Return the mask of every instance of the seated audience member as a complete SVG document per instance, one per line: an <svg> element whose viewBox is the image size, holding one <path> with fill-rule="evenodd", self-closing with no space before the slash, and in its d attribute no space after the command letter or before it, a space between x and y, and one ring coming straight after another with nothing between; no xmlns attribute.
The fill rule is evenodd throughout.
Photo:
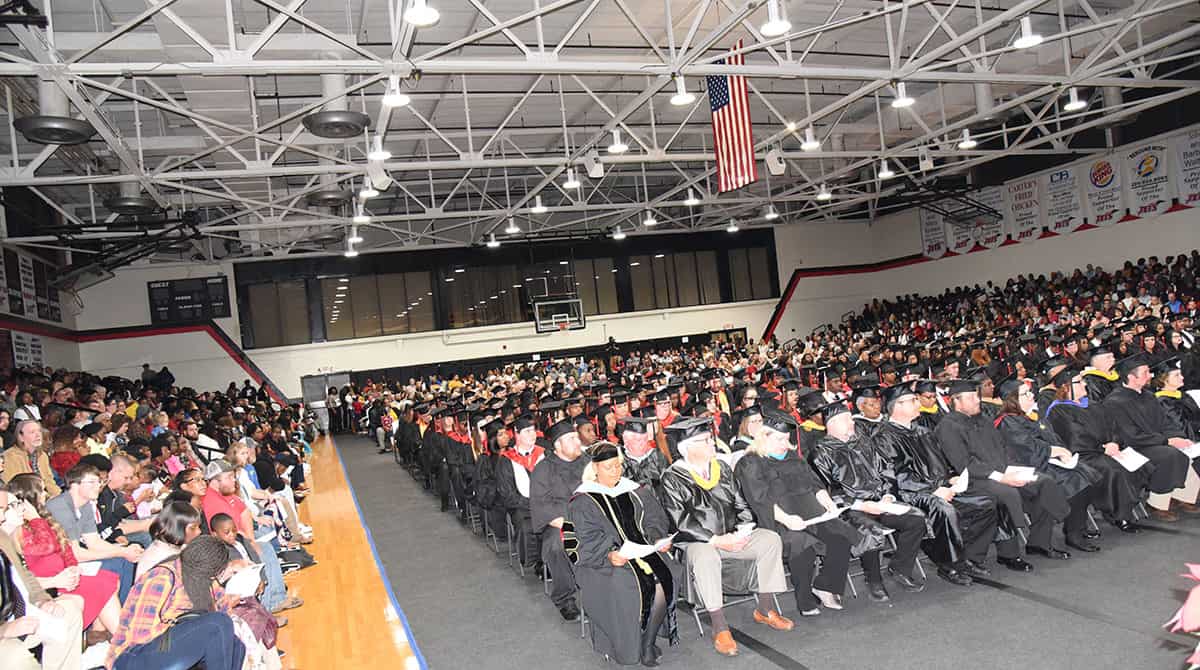
<svg viewBox="0 0 1200 670"><path fill-rule="evenodd" d="M669 429L676 435L676 447L682 457L663 473L662 488L663 506L678 532L675 540L684 550L695 581L701 604L708 610L714 631L714 648L720 655L737 655L738 647L731 634L723 612L724 592L722 581L722 562L727 559L741 561L738 567L744 567L741 582L748 583L751 569L756 576L757 604L753 619L777 630L791 630L793 623L776 611L772 596L787 590L782 561L782 545L779 535L764 527L754 528L754 516L740 493L731 467L717 458L710 418L676 420Z"/></svg>
<svg viewBox="0 0 1200 670"><path fill-rule="evenodd" d="M0 592L3 596L0 600L0 667L10 670L78 670L82 665L81 643L83 602L77 595L64 595L52 598L38 580L26 567L13 534L20 530L24 522L21 503L7 492L0 488ZM41 619L31 611L36 607L62 628L57 634L40 636ZM40 645L40 663L35 653Z"/></svg>
<svg viewBox="0 0 1200 670"><path fill-rule="evenodd" d="M139 578L124 603L117 632L113 635L106 667L116 670L158 670L164 668L188 668L202 662L206 670L242 670L246 649L236 635L232 618L218 607L224 596L222 589L213 582L224 583L240 565L229 563L226 545L214 537L202 535L184 548L178 558L166 560L152 567Z"/></svg>
<svg viewBox="0 0 1200 670"><path fill-rule="evenodd" d="M1184 392L1185 383L1180 356L1173 356L1162 361L1153 367L1155 395L1166 416L1168 425L1172 431L1182 433L1185 438L1193 442L1200 441L1200 407L1192 395ZM1190 506L1185 503L1184 508L1191 512ZM1193 467L1200 467L1194 458Z"/></svg>
<svg viewBox="0 0 1200 670"><path fill-rule="evenodd" d="M136 561L140 558L143 548L137 544L123 545L107 541L100 535L96 520L98 515L95 504L105 483L100 470L86 462L81 462L69 471L66 476L67 490L45 502L45 509L61 527L69 540L76 559L82 562L99 560L102 568L118 575L120 579L119 597L123 603L134 578Z"/></svg>
<svg viewBox="0 0 1200 670"><path fill-rule="evenodd" d="M513 422L514 444L500 453L502 460L497 463L496 470L497 493L500 505L511 517L519 561L525 566L532 566L540 552L540 545L536 538L532 523L530 500L530 478L537 465L545 458L545 450L537 444L538 434L533 418L524 414Z"/></svg>
<svg viewBox="0 0 1200 670"><path fill-rule="evenodd" d="M658 666L662 651L654 644L658 635L663 632L672 646L679 642L675 617L675 600L683 577L681 566L668 555L671 545L669 540L655 552L643 557L630 559L617 550L627 541L651 546L669 536L669 520L650 487L622 477L621 448L611 443L598 443L582 473L583 482L576 490L567 507L568 524L564 526L564 542L580 586L584 607L592 624L592 635L596 651L622 665Z"/></svg>
<svg viewBox="0 0 1200 670"><path fill-rule="evenodd" d="M203 517L199 510L186 502L178 501L170 501L153 519L149 531L152 541L143 553L137 564L136 576L139 577L152 567L163 561L178 555L184 546L202 533L201 525Z"/></svg>
<svg viewBox="0 0 1200 670"><path fill-rule="evenodd" d="M1048 478L1043 477L1030 481L1008 472L1009 461L1002 436L992 423L980 415L980 402L975 381L955 380L948 385L953 407L939 423L934 433L942 455L954 471L969 473L968 493L988 495L997 501L999 510L1016 529L1030 529L1025 551L1059 559L1067 559L1071 555L1052 547L1052 533L1055 522L1065 518L1069 512L1069 506L1061 487ZM997 542L997 561L1011 570L1024 572L1032 570L1032 565L1022 558L1017 538L1013 536Z"/></svg>
<svg viewBox="0 0 1200 670"><path fill-rule="evenodd" d="M570 621L578 619L580 613L575 601L576 584L571 566L563 547L561 531L566 514L568 502L579 484L583 470L590 460L583 452L577 434L571 421L560 421L549 428L546 436L554 448L535 468L530 478L529 493L532 529L541 535L541 557L552 578L550 597L564 619Z"/></svg>
<svg viewBox="0 0 1200 670"><path fill-rule="evenodd" d="M1031 418L1036 406L1035 394L1026 384L1010 379L1000 385L1000 394L1003 404L1001 413L994 421L1004 439L1010 461L1016 465L1034 468L1039 477L1048 477L1059 484L1068 500L1071 510L1062 523L1066 545L1084 552L1097 552L1100 548L1090 540L1087 519L1088 508L1103 491L1099 485L1101 474L1086 463L1077 462L1070 466L1075 454L1060 444L1062 440L1054 433L1047 420Z"/></svg>
<svg viewBox="0 0 1200 670"><path fill-rule="evenodd" d="M1191 444L1179 427L1172 427L1164 410L1148 387L1151 377L1150 368L1144 357L1136 354L1117 362L1118 384L1100 405L1113 426L1116 442L1123 448L1132 448L1150 461L1143 469L1152 466L1146 486L1154 494L1170 494L1185 483L1190 462L1182 450ZM1169 509L1151 507L1151 517L1159 521L1172 522L1178 519L1177 514Z"/></svg>
<svg viewBox="0 0 1200 670"><path fill-rule="evenodd" d="M41 477L50 496L58 496L62 490L54 480L54 473L46 453L41 449L44 439L43 427L35 420L22 420L17 423L15 430L15 444L4 452L4 468L1 476L6 483L18 474L31 473Z"/></svg>
<svg viewBox="0 0 1200 670"><path fill-rule="evenodd" d="M80 431L72 426L60 426L51 432L51 441L49 461L52 469L59 479L65 477L65 473L78 462L88 450L81 448L79 437Z"/></svg>
<svg viewBox="0 0 1200 670"><path fill-rule="evenodd" d="M203 500L207 492L207 481L201 471L196 469L185 469L172 478L172 489L167 498L167 502L178 501L190 504L200 515L200 525L202 534L207 534L209 530L207 519L203 512Z"/></svg>
<svg viewBox="0 0 1200 670"><path fill-rule="evenodd" d="M85 629L98 622L98 631L114 632L121 606L117 599L119 576L106 570L100 570L94 575L82 574L69 542L62 529L45 510L46 494L41 479L30 473L15 476L5 487L11 498L21 501L24 523L12 536L17 540L29 571L36 576L43 588L56 590L59 595L76 595L83 599L83 625Z"/></svg>
<svg viewBox="0 0 1200 670"><path fill-rule="evenodd" d="M909 590L918 590L923 587L915 573L915 561L926 529L924 514L914 506L898 513L885 507L896 503L898 491L891 459L878 450L869 438L859 438L856 433L856 421L844 403L838 402L826 407L823 412L826 434L817 443L809 459L814 469L827 486L829 494L841 505L853 507L842 516L851 525L868 534L879 533L881 529L891 529L896 548L889 564L889 571L903 587ZM877 602L885 602L891 599L883 583L879 549L861 552L861 560L871 599Z"/></svg>
<svg viewBox="0 0 1200 670"><path fill-rule="evenodd" d="M135 543L144 547L150 544L151 540L148 530L151 521L147 519L138 519L134 511L129 508L133 505L124 491L134 483L137 470L137 461L123 453L114 453L111 459L111 468L108 474L108 481L101 491L96 503L99 514L97 525L101 537L110 542L121 544Z"/></svg>
<svg viewBox="0 0 1200 670"><path fill-rule="evenodd" d="M806 460L801 458L790 438L798 425L790 416L772 412L763 417L762 430L747 448L736 469L736 481L761 528L774 530L780 537L784 546L798 610L803 616L817 616L821 605L834 610L842 609L841 594L844 590L852 551L856 549L877 552L880 545L877 537L866 536L839 517L816 523L806 523L836 509L836 504ZM815 574L818 552L823 556L820 574Z"/></svg>
<svg viewBox="0 0 1200 670"><path fill-rule="evenodd" d="M622 470L623 476L654 491L658 491L663 473L669 466L667 459L658 446L650 431L654 420L634 417L629 417L622 426L622 449L623 453Z"/></svg>
<svg viewBox="0 0 1200 670"><path fill-rule="evenodd" d="M962 474L951 470L942 456L931 431L917 422L920 408L915 381L907 381L885 390L885 408L889 418L875 434L874 442L878 450L892 459L900 501L923 510L933 535L922 542L922 549L936 565L939 578L964 587L972 583L971 574L984 576L986 571L974 566L983 566L997 529L997 511L995 501L986 495L957 492L954 488Z"/></svg>

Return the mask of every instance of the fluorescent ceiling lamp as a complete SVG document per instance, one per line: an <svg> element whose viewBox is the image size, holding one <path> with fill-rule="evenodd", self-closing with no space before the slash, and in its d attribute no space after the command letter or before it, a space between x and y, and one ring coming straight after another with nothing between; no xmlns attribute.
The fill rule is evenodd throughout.
<svg viewBox="0 0 1200 670"><path fill-rule="evenodd" d="M615 240L622 240L626 238L626 235L620 226L616 226L612 234L612 238Z"/></svg>
<svg viewBox="0 0 1200 670"><path fill-rule="evenodd" d="M387 107L392 108L406 106L411 103L411 98L400 89L400 79L398 75L390 75L386 91L382 99L382 104Z"/></svg>
<svg viewBox="0 0 1200 670"><path fill-rule="evenodd" d="M377 197L379 195L379 191L375 189L373 185L369 179L364 178L360 189L357 196L362 200L365 200Z"/></svg>
<svg viewBox="0 0 1200 670"><path fill-rule="evenodd" d="M377 135L373 137L372 144L370 151L368 154L368 159L374 161L385 161L391 159L391 153L385 149L382 144L382 137Z"/></svg>
<svg viewBox="0 0 1200 670"><path fill-rule="evenodd" d="M428 6L426 0L412 0L409 9L403 13L402 18L407 22L417 27L428 27L434 25L439 21L440 17L438 10Z"/></svg>
<svg viewBox="0 0 1200 670"><path fill-rule="evenodd" d="M687 199L685 199L684 204L689 207L693 207L699 205L701 201L697 197L695 193L694 189L689 188L688 195Z"/></svg>
<svg viewBox="0 0 1200 670"><path fill-rule="evenodd" d="M899 82L895 84L895 96L890 104L894 108L906 108L912 106L915 100L907 95L906 86L905 82Z"/></svg>
<svg viewBox="0 0 1200 670"><path fill-rule="evenodd" d="M731 219L725 231L731 233L735 233L740 230L735 220Z"/></svg>
<svg viewBox="0 0 1200 670"><path fill-rule="evenodd" d="M540 194L535 197L535 205L529 210L533 214L545 214L548 210L543 204Z"/></svg>
<svg viewBox="0 0 1200 670"><path fill-rule="evenodd" d="M607 148L608 153L613 154L622 154L628 151L629 146L621 141L620 132L619 128L612 128L612 141Z"/></svg>
<svg viewBox="0 0 1200 670"><path fill-rule="evenodd" d="M695 95L687 90L685 81L682 75L677 75L675 79L676 85L676 93L670 98L670 103L675 106L683 106L691 104L695 101Z"/></svg>
<svg viewBox="0 0 1200 670"><path fill-rule="evenodd" d="M352 258L358 256L359 253L350 238L347 238L346 243L346 247L343 255L348 258ZM335 300L335 304L342 304L345 300Z"/></svg>
<svg viewBox="0 0 1200 670"><path fill-rule="evenodd" d="M760 30L763 35L767 37L776 37L787 33L791 28L790 22L780 16L779 0L768 0L767 8L768 10L768 18L766 22L761 25Z"/></svg>
<svg viewBox="0 0 1200 670"><path fill-rule="evenodd" d="M815 129L810 125L805 130L803 142L801 144L802 151L811 152L819 150L821 146L821 144L815 135Z"/></svg>
<svg viewBox="0 0 1200 670"><path fill-rule="evenodd" d="M652 212L648 211L643 221L643 225L647 227L652 227L658 225L658 220L654 217Z"/></svg>
<svg viewBox="0 0 1200 670"><path fill-rule="evenodd" d="M365 213L361 203L355 203L355 213L351 220L355 224L367 224L371 222L371 217Z"/></svg>
<svg viewBox="0 0 1200 670"><path fill-rule="evenodd" d="M347 238L347 242L352 244L356 244L360 243L364 241L364 239L359 233L357 225L352 225L349 237Z"/></svg>
<svg viewBox="0 0 1200 670"><path fill-rule="evenodd" d="M970 136L969 129L963 129L961 141L957 145L960 150L970 150L976 148L979 143Z"/></svg>
<svg viewBox="0 0 1200 670"><path fill-rule="evenodd" d="M566 178L562 185L563 188L572 190L580 188L581 184L577 178L573 168L568 168L566 172Z"/></svg>
<svg viewBox="0 0 1200 670"><path fill-rule="evenodd" d="M496 238L494 233L491 233L487 242L486 245L489 248L497 248L500 246L500 242Z"/></svg>
<svg viewBox="0 0 1200 670"><path fill-rule="evenodd" d="M1043 37L1039 34L1033 31L1030 15L1025 15L1020 20L1020 36L1014 41L1013 46L1017 49L1027 49L1037 46L1043 42Z"/></svg>
<svg viewBox="0 0 1200 670"><path fill-rule="evenodd" d="M466 270L465 267L458 267L454 268L454 273L465 273Z"/></svg>
<svg viewBox="0 0 1200 670"><path fill-rule="evenodd" d="M514 218L510 216L508 219L508 223L504 231L505 234L512 235L518 234L522 231L517 225Z"/></svg>
<svg viewBox="0 0 1200 670"><path fill-rule="evenodd" d="M821 184L817 195L816 196L816 200L821 201L828 201L832 199L832 194L829 190L825 184Z"/></svg>
<svg viewBox="0 0 1200 670"><path fill-rule="evenodd" d="M769 205L763 217L767 220L772 220L776 219L780 216L777 211L773 206L774 205Z"/></svg>
<svg viewBox="0 0 1200 670"><path fill-rule="evenodd" d="M895 172L891 170L887 163L886 159L881 159L879 172L878 173L879 180L885 180L893 178L895 176Z"/></svg>
<svg viewBox="0 0 1200 670"><path fill-rule="evenodd" d="M1070 112L1079 111L1085 109L1088 105L1086 100L1079 98L1078 92L1075 87L1071 87L1068 91L1069 100L1063 107L1064 110Z"/></svg>

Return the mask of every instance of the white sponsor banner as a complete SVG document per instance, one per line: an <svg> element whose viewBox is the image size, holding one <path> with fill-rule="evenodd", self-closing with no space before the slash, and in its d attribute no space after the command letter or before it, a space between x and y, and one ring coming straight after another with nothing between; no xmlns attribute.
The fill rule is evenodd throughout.
<svg viewBox="0 0 1200 670"><path fill-rule="evenodd" d="M1200 204L1200 130L1192 130L1172 138L1171 142L1174 146L1173 159L1173 175L1178 202L1182 205L1195 207Z"/></svg>
<svg viewBox="0 0 1200 670"><path fill-rule="evenodd" d="M1083 163L1085 203L1088 221L1095 226L1108 226L1119 222L1123 216L1126 208L1122 185L1121 172L1117 167L1115 158L1111 154L1091 159Z"/></svg>
<svg viewBox="0 0 1200 670"><path fill-rule="evenodd" d="M1026 242L1036 240L1040 234L1042 209L1039 200L1038 177L1026 177L1005 183L1005 217L1009 233L1015 242Z"/></svg>
<svg viewBox="0 0 1200 670"><path fill-rule="evenodd" d="M973 228L974 240L977 245L985 248L992 249L999 247L1006 239L1003 214L1005 189L1000 186L990 186L982 189L969 197L981 205L988 207L997 213L995 216L981 215L976 217Z"/></svg>
<svg viewBox="0 0 1200 670"><path fill-rule="evenodd" d="M1084 223L1084 216L1078 175L1081 166L1075 165L1066 165L1056 170L1038 175L1042 202L1044 203L1046 228L1053 233L1063 234L1073 232Z"/></svg>
<svg viewBox="0 0 1200 670"><path fill-rule="evenodd" d="M1168 150L1165 143L1150 143L1123 153L1129 214L1136 217L1149 217L1159 215L1169 208L1174 194L1172 189Z"/></svg>
<svg viewBox="0 0 1200 670"><path fill-rule="evenodd" d="M946 253L947 247L945 223L941 214L925 208L919 208L918 212L924 255L930 258L940 258Z"/></svg>
<svg viewBox="0 0 1200 670"><path fill-rule="evenodd" d="M965 254L970 252L975 246L973 221L955 221L945 218L945 235L947 242L948 251L958 254ZM937 205L944 211L951 212L964 208L961 203L953 201L943 201ZM962 219L957 215L955 218Z"/></svg>
<svg viewBox="0 0 1200 670"><path fill-rule="evenodd" d="M32 258L23 254L19 254L19 259L20 279L22 298L24 303L24 316L28 318L37 319L37 314L36 291L33 264Z"/></svg>

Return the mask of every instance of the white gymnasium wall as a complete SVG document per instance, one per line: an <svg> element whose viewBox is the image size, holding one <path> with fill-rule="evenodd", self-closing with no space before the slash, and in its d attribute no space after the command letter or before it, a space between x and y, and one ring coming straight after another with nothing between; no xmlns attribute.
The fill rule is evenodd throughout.
<svg viewBox="0 0 1200 670"><path fill-rule="evenodd" d="M150 324L150 314L147 282L224 275L228 278L233 317L216 321L235 341L240 339L236 303L233 268L231 263L192 263L187 264L137 265L119 269L115 273L115 277L80 292L79 297L82 303L82 311L75 317L76 329L82 331L146 325Z"/></svg>
<svg viewBox="0 0 1200 670"><path fill-rule="evenodd" d="M1165 256L1200 247L1200 210L1191 209L1102 228L873 272L802 278L775 334L781 341L809 333L814 326L839 320L843 313L858 309L875 298L892 299L901 294L942 292L945 288L993 281L1001 284L1014 275L1030 273L1068 272L1091 263L1111 270L1129 259L1154 255ZM823 260L844 258L844 249L829 250L818 236L831 225L795 229L784 225L776 229L780 282L785 286L794 269L877 262L921 253L920 235L915 212L906 212L880 220L870 227L848 223L849 231L837 233L836 239L843 245L856 245L865 252L851 263Z"/></svg>

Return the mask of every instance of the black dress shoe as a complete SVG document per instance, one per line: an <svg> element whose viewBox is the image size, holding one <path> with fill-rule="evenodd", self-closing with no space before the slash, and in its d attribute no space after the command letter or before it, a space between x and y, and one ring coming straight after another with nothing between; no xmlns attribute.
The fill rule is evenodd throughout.
<svg viewBox="0 0 1200 670"><path fill-rule="evenodd" d="M1100 547L1089 540L1086 536L1075 538L1068 536L1065 540L1066 545L1074 549L1084 552L1090 553L1100 551Z"/></svg>
<svg viewBox="0 0 1200 670"><path fill-rule="evenodd" d="M1118 520L1113 522L1113 525L1123 532L1125 533L1134 534L1142 532L1142 527L1134 522L1129 520Z"/></svg>
<svg viewBox="0 0 1200 670"><path fill-rule="evenodd" d="M1099 539L1102 535L1100 530L1087 529L1082 532L1082 536L1087 539L1092 540Z"/></svg>
<svg viewBox="0 0 1200 670"><path fill-rule="evenodd" d="M951 567L945 567L939 566L937 570L938 576L944 580L953 584L961 586L968 586L973 583L971 577L964 573Z"/></svg>
<svg viewBox="0 0 1200 670"><path fill-rule="evenodd" d="M560 614L564 620L569 622L578 621L580 617L580 613L577 607L573 604L569 604L559 607Z"/></svg>
<svg viewBox="0 0 1200 670"><path fill-rule="evenodd" d="M1013 558L997 558L998 562L1011 570L1021 572L1029 572L1033 570L1033 565L1024 560L1023 558L1017 557Z"/></svg>
<svg viewBox="0 0 1200 670"><path fill-rule="evenodd" d="M868 590L870 599L875 602L890 602L890 596L885 587L882 583L868 583Z"/></svg>
<svg viewBox="0 0 1200 670"><path fill-rule="evenodd" d="M1059 550L1052 548L1046 548L1030 545L1026 545L1026 553L1037 555L1056 560L1068 560L1071 556L1069 552Z"/></svg>
<svg viewBox="0 0 1200 670"><path fill-rule="evenodd" d="M890 566L887 571L893 580L900 584L903 589L910 592L921 592L925 586L923 579L919 581L892 569Z"/></svg>
<svg viewBox="0 0 1200 670"><path fill-rule="evenodd" d="M989 569L981 563L968 559L960 566L959 570L972 577L987 577L991 575L991 573Z"/></svg>

